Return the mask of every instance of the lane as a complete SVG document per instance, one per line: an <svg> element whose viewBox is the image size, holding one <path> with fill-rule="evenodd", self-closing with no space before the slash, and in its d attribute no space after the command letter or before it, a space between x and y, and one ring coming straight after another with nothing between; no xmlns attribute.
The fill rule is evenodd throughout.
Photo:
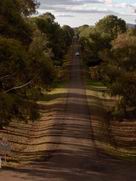
<svg viewBox="0 0 136 181"><path fill-rule="evenodd" d="M91 126L91 119L90 110L88 106L85 87L83 77L83 69L79 57L74 55L78 49L78 45L73 45L73 58L71 62L70 69L70 82L68 88L68 93L65 105L64 113L58 113L58 124L61 128L61 124L63 124L61 131L59 134L59 139L57 139L57 144L56 151L53 153L51 158L45 162L35 163L36 167L34 166L33 168L36 172L41 170L43 175L45 174L44 180L59 181L63 180L68 181L72 181L76 180L81 181L109 181L109 179L114 181L123 180L136 181L135 165L118 160L112 158L108 156L103 154L96 148L95 141L93 135L93 130ZM57 128L52 131L57 133ZM56 145L56 140L54 136L54 142Z"/></svg>
<svg viewBox="0 0 136 181"><path fill-rule="evenodd" d="M57 144L56 150L48 161L39 163L35 161L35 166L31 167L36 171L44 171L45 176L44 180L53 180L57 181L64 180L84 180L97 179L101 180L101 174L97 172L103 167L97 163L96 157L97 157L94 144L92 137L91 127L90 120L90 113L89 108L87 102L86 93L83 79L82 74L82 69L80 63L80 58L74 55L78 48L75 46L73 48L73 59L70 66L71 71L70 72L70 82L68 88L68 93L65 108L65 112L61 115L58 114L57 122L63 124L63 129L61 129L61 133L57 142L54 138L54 144ZM57 129L54 129L52 133L57 132ZM61 119L59 122L59 118Z"/></svg>
<svg viewBox="0 0 136 181"><path fill-rule="evenodd" d="M0 172L1 176L3 174L5 181L21 181L25 180L32 181L30 180L39 181L91 181L136 181L136 168L134 164L129 162L118 160L102 153L97 149L93 135L93 130L91 126L91 117L89 109L87 102L86 94L83 77L82 68L80 64L80 58L74 55L78 47L74 46L73 49L73 58L70 67L70 82L68 88L68 92L65 104L64 102L65 107L62 112L58 112L55 119L55 123L51 133L52 135L50 145L51 153L50 158L46 160L46 156L40 161L36 161L22 169L8 170L4 172Z"/></svg>

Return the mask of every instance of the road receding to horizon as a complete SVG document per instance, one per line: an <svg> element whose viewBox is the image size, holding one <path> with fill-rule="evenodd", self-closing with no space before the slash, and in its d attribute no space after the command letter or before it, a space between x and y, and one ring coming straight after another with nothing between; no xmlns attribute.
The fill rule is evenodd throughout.
<svg viewBox="0 0 136 181"><path fill-rule="evenodd" d="M65 102L63 102L63 109L57 113L55 118L54 123L50 132L50 150L50 156L47 160L46 155L41 160L37 160L28 165L18 169L10 169L0 170L0 180L5 181L43 181L108 181L136 181L136 167L134 163L129 161L121 160L114 158L103 153L98 149L95 143L94 133L93 132L90 108L89 108L87 100L83 76L83 69L80 63L80 58L74 54L77 50L77 46L73 46L73 56L70 67L70 82L68 86L68 91Z"/></svg>

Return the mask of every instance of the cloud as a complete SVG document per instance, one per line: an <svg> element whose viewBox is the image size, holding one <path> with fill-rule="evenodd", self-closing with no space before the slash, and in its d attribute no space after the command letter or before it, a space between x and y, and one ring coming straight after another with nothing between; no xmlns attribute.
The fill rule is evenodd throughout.
<svg viewBox="0 0 136 181"><path fill-rule="evenodd" d="M58 17L64 17L69 18L76 17L74 15L66 14L62 14L55 16Z"/></svg>
<svg viewBox="0 0 136 181"><path fill-rule="evenodd" d="M110 4L112 4L112 0L105 0L105 3Z"/></svg>
<svg viewBox="0 0 136 181"><path fill-rule="evenodd" d="M67 20L68 23L73 25L74 23L75 22L79 24L83 24L89 22L93 24L104 16L111 14L116 15L124 19L128 22L135 22L136 16L135 17L136 11L135 13L136 5L135 0L87 0L39 0L41 4L38 11L41 14L46 12L49 11L55 15L59 21L59 23L62 23L62 19L63 21ZM92 20L90 22L90 18L91 16Z"/></svg>
<svg viewBox="0 0 136 181"><path fill-rule="evenodd" d="M109 10L105 8L98 9L96 8L92 8L91 6L87 6L83 5L85 6L81 6L75 7L69 6L65 7L67 6L47 6L47 10L48 9L58 12L63 13L81 13L85 14L94 13L100 13L111 14L115 12Z"/></svg>
<svg viewBox="0 0 136 181"><path fill-rule="evenodd" d="M105 2L105 0L54 0L56 1L52 0L46 0L46 3L44 0L40 0L41 4L40 9L40 11L46 10L50 10L59 13L57 12L64 13L81 13L85 14L92 13L103 13L110 14L114 12L105 8L97 8L91 7L93 3L94 4L104 4Z"/></svg>
<svg viewBox="0 0 136 181"><path fill-rule="evenodd" d="M41 4L42 7L43 5L45 6L48 5L46 6L51 5L80 5L88 3L90 4L91 3L104 3L104 0L39 0L39 1Z"/></svg>

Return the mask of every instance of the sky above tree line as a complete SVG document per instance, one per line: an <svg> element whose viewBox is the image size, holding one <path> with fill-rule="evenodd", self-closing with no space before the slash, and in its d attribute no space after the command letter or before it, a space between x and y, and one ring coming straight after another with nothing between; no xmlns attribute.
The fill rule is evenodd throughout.
<svg viewBox="0 0 136 181"><path fill-rule="evenodd" d="M38 10L39 13L42 14L46 12L50 12L52 13L56 16L56 20L62 25L67 24L73 27L79 26L85 24L93 25L106 15L110 15L112 14L117 16L125 20L127 23L134 24L136 23L136 0L39 0L41 5L40 6Z"/></svg>

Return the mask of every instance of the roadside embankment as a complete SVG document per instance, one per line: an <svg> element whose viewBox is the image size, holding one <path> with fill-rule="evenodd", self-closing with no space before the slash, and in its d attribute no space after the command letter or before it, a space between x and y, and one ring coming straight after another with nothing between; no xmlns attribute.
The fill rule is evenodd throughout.
<svg viewBox="0 0 136 181"><path fill-rule="evenodd" d="M87 88L86 92L90 109L91 117L91 125L93 129L94 139L96 146L109 154L130 159L135 159L136 157L136 120L126 120L122 121L114 120L112 118L109 114L108 112L111 111L116 102L116 98L114 97L109 96L106 92L106 88L103 86L98 82L94 82L90 81L92 82L87 82L86 88L87 86Z"/></svg>
<svg viewBox="0 0 136 181"><path fill-rule="evenodd" d="M11 147L11 151L8 154L6 166L8 166L15 167L20 165L20 163L28 162L32 160L40 159L45 159L49 157L50 155L51 150L55 150L56 146L57 146L54 142L55 134L54 130L58 129L58 124L57 126L56 120L60 121L59 120L60 115L61 115L64 110L64 106L67 98L67 86L66 86L69 79L69 72L70 66L69 66L72 54L72 49L71 47L68 53L64 58L64 62L63 67L56 67L56 68L58 72L58 81L54 84L54 88L49 91L43 91L43 94L37 103L38 103L39 107L40 115L40 119L34 122L30 121L27 122L14 120L6 127L2 130L0 130L0 137L1 141L4 138L8 143ZM1 151L0 155L2 155L6 154Z"/></svg>

